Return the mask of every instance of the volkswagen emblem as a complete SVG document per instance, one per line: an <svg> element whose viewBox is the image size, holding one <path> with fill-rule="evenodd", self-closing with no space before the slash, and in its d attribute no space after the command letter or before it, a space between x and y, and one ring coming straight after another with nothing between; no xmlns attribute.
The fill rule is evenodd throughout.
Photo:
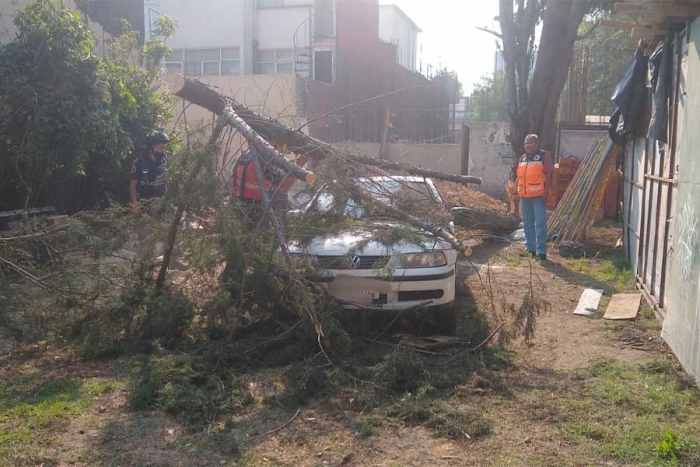
<svg viewBox="0 0 700 467"><path fill-rule="evenodd" d="M350 265L352 269L358 269L360 266L361 262L361 258L357 255L352 255L350 259Z"/></svg>

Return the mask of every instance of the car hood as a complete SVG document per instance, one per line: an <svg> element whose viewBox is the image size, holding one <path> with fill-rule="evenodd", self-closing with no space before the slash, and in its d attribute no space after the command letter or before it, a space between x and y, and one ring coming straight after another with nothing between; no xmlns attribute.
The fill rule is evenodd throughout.
<svg viewBox="0 0 700 467"><path fill-rule="evenodd" d="M368 256L381 256L406 253L415 253L430 250L449 250L453 247L447 242L427 232L421 231L400 223L392 222L371 222L356 226L352 226L335 233L327 235L317 236L307 243L292 242L289 244L290 252L296 254L307 254L315 256L340 256L352 253ZM400 239L390 244L383 240L372 239L381 236L382 232L394 228L406 229L416 233L417 237L410 240ZM415 244L418 238L422 244Z"/></svg>

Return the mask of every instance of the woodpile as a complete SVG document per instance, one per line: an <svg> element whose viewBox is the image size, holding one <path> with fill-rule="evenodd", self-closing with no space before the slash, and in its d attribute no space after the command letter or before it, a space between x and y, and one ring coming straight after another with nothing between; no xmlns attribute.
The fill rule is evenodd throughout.
<svg viewBox="0 0 700 467"><path fill-rule="evenodd" d="M593 223L604 199L608 180L613 174L613 165L621 152L621 147L613 143L607 135L604 139L594 144L578 170L562 199L548 223L548 236L556 236L557 242L570 241L577 242L586 238L588 230Z"/></svg>

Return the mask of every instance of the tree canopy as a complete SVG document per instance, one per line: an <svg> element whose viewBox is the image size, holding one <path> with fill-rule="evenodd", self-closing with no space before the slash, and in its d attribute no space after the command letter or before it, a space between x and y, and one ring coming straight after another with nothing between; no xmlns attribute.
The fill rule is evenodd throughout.
<svg viewBox="0 0 700 467"><path fill-rule="evenodd" d="M15 17L18 33L15 41L0 47L0 136L0 210L17 209L40 205L54 205L59 211L71 212L96 206L110 199L119 199L124 196L130 158L140 151L149 131L164 124L170 118L170 106L167 98L152 85L161 73L157 65L168 50L159 40L146 44L140 52L136 46L137 32L128 33L115 40L107 57L103 59L93 55L93 39L85 19L79 11L66 8L57 0L39 0ZM153 65L148 69L140 66L145 58Z"/></svg>
<svg viewBox="0 0 700 467"><path fill-rule="evenodd" d="M445 89L450 98L454 103L463 97L463 86L456 72L450 71L445 67L437 72L435 76L430 80L436 85Z"/></svg>
<svg viewBox="0 0 700 467"><path fill-rule="evenodd" d="M633 57L637 46L637 40L631 37L629 31L604 27L599 27L587 38L579 42L576 46L588 48L590 60L588 86L588 97L586 105L587 113L591 115L611 115L614 110L614 105L610 100L615 87L624 73L626 68Z"/></svg>
<svg viewBox="0 0 700 467"><path fill-rule="evenodd" d="M502 73L496 73L493 77L485 76L476 84L468 100L467 111L468 121L474 122L508 121L507 105L505 93L506 84L504 74Z"/></svg>
<svg viewBox="0 0 700 467"><path fill-rule="evenodd" d="M556 119L561 94L564 88L573 59L575 43L580 39L579 28L586 18L591 19L602 12L600 0L577 0L550 2L542 0L499 0L499 20L501 32L489 31L501 39L505 65L506 97L515 153L519 155L526 133L539 133L542 148L553 149L556 139ZM541 22L541 33L538 44L536 31Z"/></svg>

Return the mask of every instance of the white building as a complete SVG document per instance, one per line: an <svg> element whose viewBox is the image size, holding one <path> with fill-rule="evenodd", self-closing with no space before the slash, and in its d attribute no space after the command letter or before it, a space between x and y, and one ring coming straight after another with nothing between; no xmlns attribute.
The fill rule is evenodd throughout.
<svg viewBox="0 0 700 467"><path fill-rule="evenodd" d="M380 5L379 16L379 32L380 38L386 42L394 44L397 48L397 63L406 68L412 71L416 71L417 66L418 44L418 35L422 31L413 20L396 5Z"/></svg>
<svg viewBox="0 0 700 467"><path fill-rule="evenodd" d="M330 84L335 80L336 23L336 0L146 0L144 4L146 41L148 40L155 21L160 14L174 17L179 27L168 43L174 53L167 59L166 68L168 74L182 73L189 76L270 74L296 74ZM415 70L418 28L398 7L381 8L384 28L381 37L398 45L397 60L408 69Z"/></svg>

